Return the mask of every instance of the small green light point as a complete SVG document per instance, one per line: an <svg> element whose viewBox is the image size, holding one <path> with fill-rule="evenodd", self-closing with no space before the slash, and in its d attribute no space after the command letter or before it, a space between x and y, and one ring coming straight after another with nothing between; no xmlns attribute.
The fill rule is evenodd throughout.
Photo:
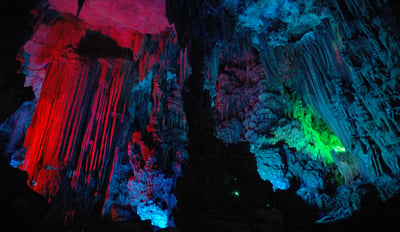
<svg viewBox="0 0 400 232"><path fill-rule="evenodd" d="M342 146L335 146L334 148L335 152L346 152L346 149Z"/></svg>

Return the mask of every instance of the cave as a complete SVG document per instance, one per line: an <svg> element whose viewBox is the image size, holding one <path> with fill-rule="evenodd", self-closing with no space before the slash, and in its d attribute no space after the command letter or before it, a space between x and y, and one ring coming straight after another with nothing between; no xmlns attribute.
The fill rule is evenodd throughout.
<svg viewBox="0 0 400 232"><path fill-rule="evenodd" d="M246 232L391 230L397 227L400 202L400 7L396 0L71 0L4 0L0 2L2 35L0 61L0 154L1 208L6 210L0 218L2 228L14 231L163 231L180 232L213 231Z"/></svg>

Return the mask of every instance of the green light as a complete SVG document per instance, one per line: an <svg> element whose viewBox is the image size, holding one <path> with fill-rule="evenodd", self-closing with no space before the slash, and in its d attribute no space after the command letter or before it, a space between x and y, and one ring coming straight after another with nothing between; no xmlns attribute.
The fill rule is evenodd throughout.
<svg viewBox="0 0 400 232"><path fill-rule="evenodd" d="M333 149L337 152L345 152L346 150L344 147L340 146L335 146Z"/></svg>
<svg viewBox="0 0 400 232"><path fill-rule="evenodd" d="M331 152L334 151L338 153L343 153L347 151L338 137L334 134L326 124L319 116L312 113L311 110L304 106L301 100L297 99L298 98L292 94L291 98L293 102L293 109L288 113L288 117L296 120L300 123L300 128L297 126L290 128L288 127L279 129L274 132L277 140L282 139L291 147L299 150L303 150L310 154L314 160L315 159L321 160L326 164L332 163L333 160Z"/></svg>
<svg viewBox="0 0 400 232"><path fill-rule="evenodd" d="M323 162L328 163L332 163L333 159L331 153L332 149L336 152L344 152L346 151L343 145L337 136L335 136L328 126L323 121L320 117L313 115L311 111L307 108L303 106L302 102L299 100L295 100L295 105L293 114L293 118L298 120L300 122L305 135L306 139L310 141L310 145L306 147L306 150L315 156L322 159Z"/></svg>
<svg viewBox="0 0 400 232"><path fill-rule="evenodd" d="M240 195L238 191L233 191L232 195L235 197L239 197Z"/></svg>

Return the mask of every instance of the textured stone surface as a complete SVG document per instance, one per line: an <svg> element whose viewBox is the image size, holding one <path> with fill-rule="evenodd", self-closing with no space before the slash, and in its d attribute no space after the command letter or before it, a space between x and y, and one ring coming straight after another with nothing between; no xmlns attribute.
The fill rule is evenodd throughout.
<svg viewBox="0 0 400 232"><path fill-rule="evenodd" d="M2 100L18 96L2 110L0 131L1 149L11 165L28 171L30 187L48 198L54 218L77 223L90 215L102 216L117 221L133 221L138 226L181 227L187 230L192 222L198 224L198 230L266 228L281 230L282 219L300 226L318 218L320 223L329 223L353 216L371 196L387 202L399 192L400 75L399 8L394 1L307 0L211 1L122 1L68 1L48 0L32 12L36 17L34 32L16 57L21 63L20 74L14 81L1 81ZM304 203L313 208L309 217L297 213L308 209ZM11 67L2 72L9 76L17 67ZM34 92L35 98L16 108ZM288 199L299 208L294 211L287 203ZM24 89L21 74L26 76ZM8 53L18 54L14 47ZM142 225L138 220L151 220Z"/></svg>
<svg viewBox="0 0 400 232"><path fill-rule="evenodd" d="M206 52L205 88L209 90L214 110L218 137L226 143L250 142L252 151L257 158L258 169L261 177L272 182L275 189L288 189L291 178L300 180L301 186L298 193L305 201L326 211L332 210L336 218L346 217L360 207L360 198L363 194L357 191L341 191L347 188L353 189L355 183L368 183L376 186L382 200L386 200L398 192L398 151L399 141L397 73L399 63L398 22L393 15L396 10L392 1L305 1L249 1L247 5L237 1L226 1L222 4L203 3L209 11L198 13L200 20L224 21L226 26L222 37L204 36L205 44L210 47ZM181 38L202 33L207 34L210 30L192 24L186 34L181 32ZM212 19L213 13L222 11L229 12L234 18L221 14L219 20ZM339 186L338 193L329 197L323 192ZM340 202L353 202L351 206L333 204L330 198ZM184 26L176 19L178 34ZM182 14L170 14L171 18L187 17Z"/></svg>
<svg viewBox="0 0 400 232"><path fill-rule="evenodd" d="M137 31L143 34L154 34L163 32L166 28L170 26L165 14L165 1L161 0L136 0L132 1L126 0L111 1L105 0L87 1L75 0L66 2L61 0L49 0L48 4L50 8L63 13L69 13L73 15L76 15L78 11L78 2L84 2L78 17L91 25L97 27L112 27L123 28Z"/></svg>
<svg viewBox="0 0 400 232"><path fill-rule="evenodd" d="M24 65L22 71L27 75L26 84L33 87L37 99L26 103L0 126L5 150L11 165L27 171L29 175L28 183L34 190L47 197L57 215L67 221L73 221L91 214L101 214L121 220L132 218L127 207L131 209L131 215L139 214L142 220L150 219L153 225L163 228L173 224L171 213L177 202L172 192L177 177L181 175L181 165L187 158L185 146L187 141L186 124L181 94L184 80L190 71L185 50L177 47L173 29L169 29L160 34L146 35L126 28L121 31L117 28L111 29L106 26L91 25L67 14L53 15L53 11L43 10L41 17L47 19L39 22L31 39L26 43L22 52ZM118 209L110 206L120 205ZM126 48L118 45L130 45Z"/></svg>

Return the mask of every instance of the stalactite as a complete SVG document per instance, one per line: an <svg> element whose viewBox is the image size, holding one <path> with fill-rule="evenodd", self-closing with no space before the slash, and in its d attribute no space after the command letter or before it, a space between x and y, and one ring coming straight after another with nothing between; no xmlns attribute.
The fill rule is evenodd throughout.
<svg viewBox="0 0 400 232"><path fill-rule="evenodd" d="M28 171L31 183L35 189L41 189L44 180L37 179L39 174L45 169L54 172L74 172L72 179L76 181L84 177L88 185L91 178L95 178L97 185L92 187L94 192L101 192L105 186L109 173L108 163L112 162L117 144L116 140L121 139L121 132L119 128L122 126L126 104L126 97L134 78L131 72L133 65L133 61L113 60L104 60L84 62L77 60L70 60L63 57L57 62L53 62L49 68L43 85L43 89L31 123L26 136L24 145L28 148L23 169ZM49 193L41 192L46 195Z"/></svg>
<svg viewBox="0 0 400 232"><path fill-rule="evenodd" d="M191 216L211 216L206 208L224 201L225 186L236 187L240 181L230 175L243 167L254 167L243 160L256 164L258 186L267 186L271 182L273 190L288 190L319 211L323 223L348 217L360 207L367 185L375 188L381 200L386 201L399 192L400 107L399 30L394 1L306 0L213 1L115 0L77 1L47 0L31 13L37 18L33 34L16 57L22 63L19 73L26 75L25 87L31 86L36 98L24 104L0 126L0 147L11 165L27 171L31 188L47 197L52 204L52 214L61 209L57 216L67 224L71 220L89 215L101 215L117 221L147 219L159 229L174 225L173 212L178 203L175 193L180 191L201 198L192 212L185 199L182 208L190 212L182 220L192 221ZM233 202L243 202L247 190L232 189ZM191 186L191 191L176 186L177 180L183 173L187 174L183 186ZM195 182L204 168L208 171L198 187ZM191 164L185 167L189 155L187 149L191 152Z"/></svg>

